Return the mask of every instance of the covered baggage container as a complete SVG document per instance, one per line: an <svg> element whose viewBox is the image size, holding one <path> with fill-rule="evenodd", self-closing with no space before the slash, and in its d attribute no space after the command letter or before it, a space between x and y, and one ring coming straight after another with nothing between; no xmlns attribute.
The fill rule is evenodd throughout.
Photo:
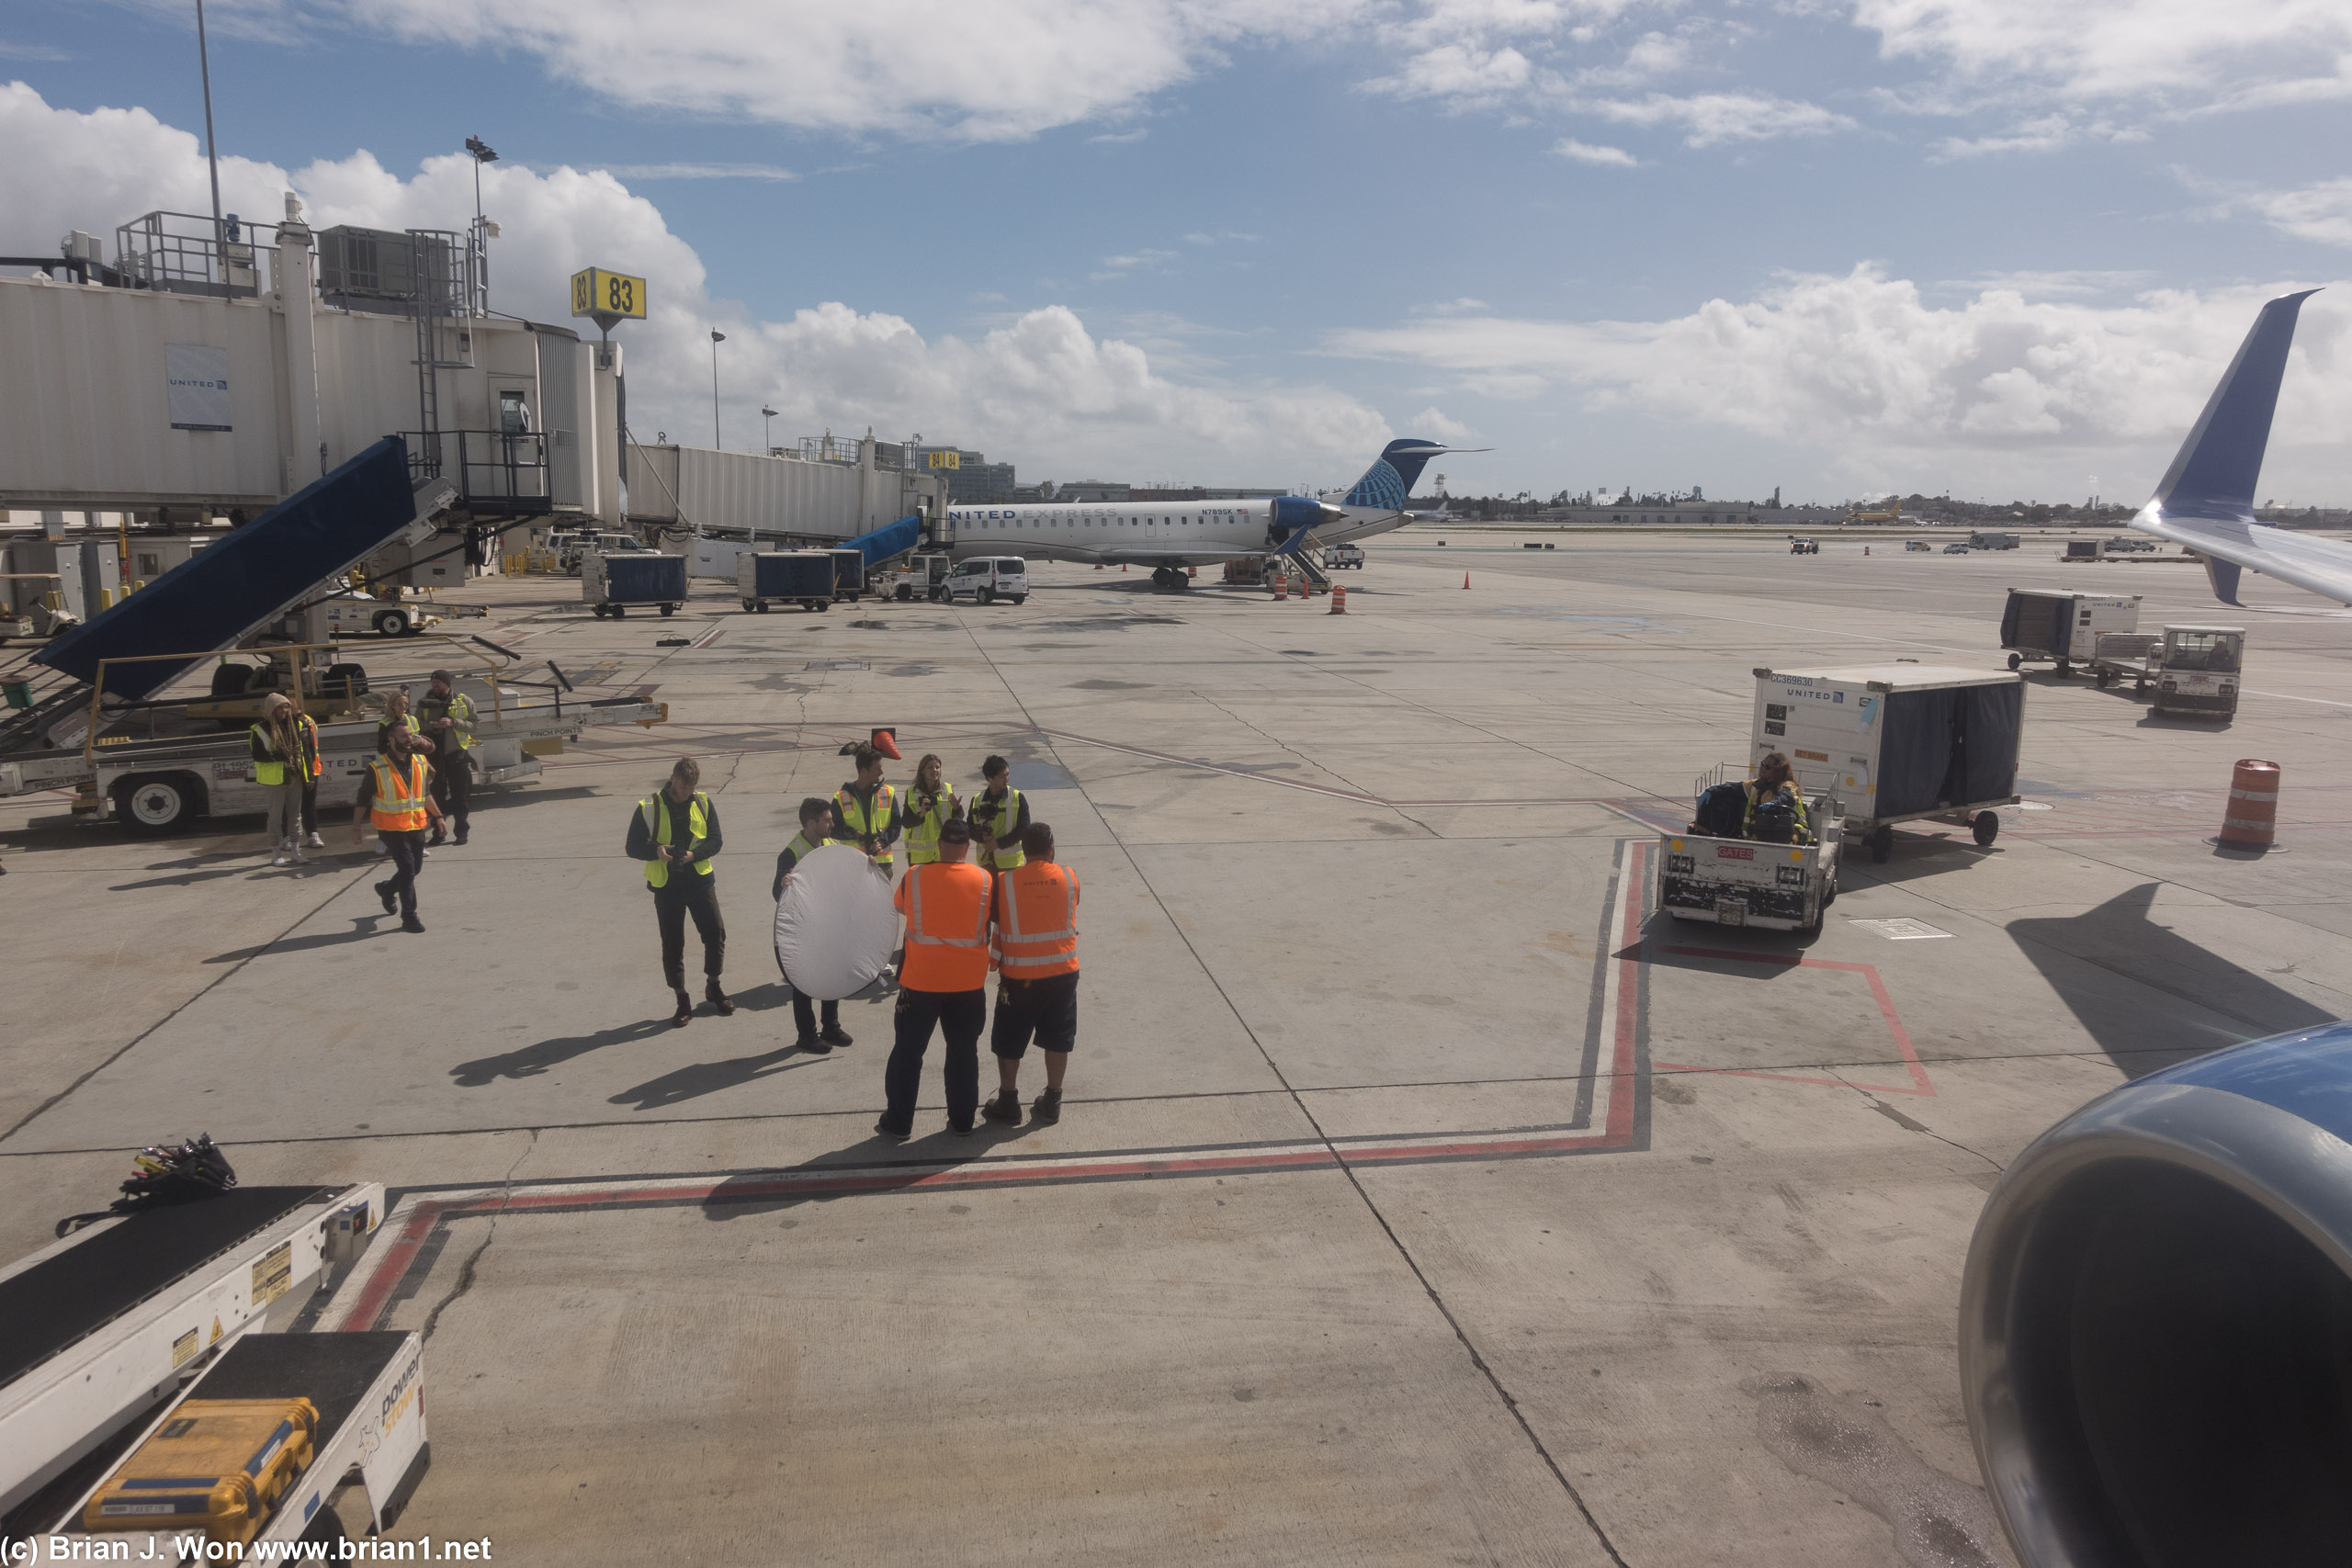
<svg viewBox="0 0 2352 1568"><path fill-rule="evenodd" d="M867 568L867 559L864 550L854 547L838 547L828 551L836 565L833 593L836 600L854 603L865 592Z"/></svg>
<svg viewBox="0 0 2352 1568"><path fill-rule="evenodd" d="M744 610L765 612L773 603L797 604L811 611L828 610L834 597L837 570L836 552L826 550L746 552L737 557L736 581Z"/></svg>
<svg viewBox="0 0 2352 1568"><path fill-rule="evenodd" d="M2135 632L2141 595L2120 595L2010 588L2003 615L2000 647L2009 651L2008 666L2013 671L2028 661L2051 661L2061 677L2071 675L2074 662L2092 663L2099 635Z"/></svg>
<svg viewBox="0 0 2352 1568"><path fill-rule="evenodd" d="M664 616L673 615L687 597L687 562L684 557L657 551L587 555L582 561L582 595L597 616L623 617L629 606L656 606Z"/></svg>
<svg viewBox="0 0 2352 1568"><path fill-rule="evenodd" d="M1786 753L1808 798L1833 796L1844 803L1846 837L1867 842L1873 861L1883 863L1892 852L1894 823L1931 818L1970 827L1978 845L1990 846L2000 827L1996 807L2017 803L2016 778L2022 731L2023 680L2016 673L1898 663L1787 673L1758 667L1749 766L1774 750Z"/></svg>

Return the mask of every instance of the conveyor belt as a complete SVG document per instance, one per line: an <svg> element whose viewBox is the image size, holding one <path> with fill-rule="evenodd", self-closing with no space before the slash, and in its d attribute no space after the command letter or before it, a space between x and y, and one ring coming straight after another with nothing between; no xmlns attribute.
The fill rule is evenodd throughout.
<svg viewBox="0 0 2352 1568"><path fill-rule="evenodd" d="M412 1336L404 1331L374 1331L336 1334L270 1334L247 1336L230 1348L190 1396L204 1399L275 1399L299 1396L309 1399L321 1414L317 1429L322 1440L351 1415L358 1401Z"/></svg>
<svg viewBox="0 0 2352 1568"><path fill-rule="evenodd" d="M177 1280L304 1206L330 1201L340 1188L288 1186L240 1188L213 1197L140 1213L97 1233L33 1267L0 1281L0 1386L13 1382Z"/></svg>

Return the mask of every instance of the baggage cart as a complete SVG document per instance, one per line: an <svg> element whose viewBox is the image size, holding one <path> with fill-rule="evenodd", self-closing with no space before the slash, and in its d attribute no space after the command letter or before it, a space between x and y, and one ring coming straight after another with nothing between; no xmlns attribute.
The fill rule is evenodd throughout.
<svg viewBox="0 0 2352 1568"><path fill-rule="evenodd" d="M2061 678L2071 675L2074 663L2090 664L2095 655L2097 638L2103 634L2136 632L2141 594L2121 595L2015 588L2009 589L2001 624L2001 648L2009 651L2007 665L2013 671L2027 662L2051 662Z"/></svg>
<svg viewBox="0 0 2352 1568"><path fill-rule="evenodd" d="M1749 768L1771 750L1787 754L1807 799L1834 798L1843 803L1842 837L1867 846L1874 863L1890 857L1895 823L1931 819L1969 827L1978 845L1990 847L2000 829L1996 807L2017 804L2016 777L2022 729L2023 680L2018 673L1899 663L1804 671L1778 671L1758 667Z"/></svg>
<svg viewBox="0 0 2352 1568"><path fill-rule="evenodd" d="M1807 813L1815 841L1809 843L1770 842L1707 835L1693 822L1683 831L1660 834L1657 906L1679 920L1805 932L1816 931L1838 892L1838 865L1844 835L1843 807L1834 796L1807 800ZM1727 763L1695 782L1694 795L1740 774Z"/></svg>
<svg viewBox="0 0 2352 1568"><path fill-rule="evenodd" d="M664 617L673 615L687 598L687 564L684 557L652 551L621 553L594 553L582 558L582 596L597 617L624 617L629 606L656 607Z"/></svg>
<svg viewBox="0 0 2352 1568"><path fill-rule="evenodd" d="M127 1560L172 1565L288 1559L284 1543L322 1542L322 1561L338 1561L350 1532L333 1504L338 1490L356 1479L374 1532L395 1519L430 1464L424 1404L421 1336L408 1331L251 1334L237 1342L135 1436L127 1459L39 1534L63 1538L68 1559L127 1551ZM212 1496L178 1483L211 1480L206 1475L139 1475L187 1423L199 1432L209 1412L266 1404L284 1412L306 1405L316 1416L309 1439L266 1454L266 1485L221 1487L220 1492L243 1491L244 1509L214 1513ZM100 1510L138 1508L140 1493L151 1494L146 1506L174 1510L143 1515ZM133 1479L164 1482L161 1487L120 1484Z"/></svg>
<svg viewBox="0 0 2352 1568"><path fill-rule="evenodd" d="M840 602L854 603L865 593L868 563L864 551L854 547L836 547L828 551L835 564L834 598Z"/></svg>
<svg viewBox="0 0 2352 1568"><path fill-rule="evenodd" d="M736 558L736 582L744 611L765 613L774 603L797 604L814 613L829 610L834 596L837 563L835 553L828 550L744 552Z"/></svg>
<svg viewBox="0 0 2352 1568"><path fill-rule="evenodd" d="M2243 627L2209 626L2166 626L2161 636L2137 633L2102 635L2098 638L2092 666L2095 682L2102 690L2119 680L2131 680L2137 696L2154 690L2154 713L2225 717L2233 716L2240 689L2245 632Z"/></svg>

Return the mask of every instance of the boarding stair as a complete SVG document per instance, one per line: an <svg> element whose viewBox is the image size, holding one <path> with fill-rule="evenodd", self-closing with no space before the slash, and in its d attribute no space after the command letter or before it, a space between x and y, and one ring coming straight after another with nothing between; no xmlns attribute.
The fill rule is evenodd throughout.
<svg viewBox="0 0 2352 1568"><path fill-rule="evenodd" d="M1297 567L1307 585L1302 592L1302 598L1308 592L1328 593L1332 586L1332 579L1314 557L1322 547L1310 527L1297 529L1288 540L1272 554L1270 561L1290 560Z"/></svg>

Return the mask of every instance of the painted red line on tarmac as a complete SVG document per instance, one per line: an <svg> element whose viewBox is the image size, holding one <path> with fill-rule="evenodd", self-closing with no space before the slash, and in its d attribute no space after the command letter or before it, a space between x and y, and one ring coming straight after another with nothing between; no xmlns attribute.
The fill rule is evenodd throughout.
<svg viewBox="0 0 2352 1568"><path fill-rule="evenodd" d="M722 626L716 626L690 645L690 649L700 649L714 645L725 635L726 628Z"/></svg>
<svg viewBox="0 0 2352 1568"><path fill-rule="evenodd" d="M1861 975L1870 989L1903 1059L1912 1081L1908 1086L1864 1084L1849 1080L1814 1078L1763 1070L1735 1070L1688 1064L1657 1063L1668 1070L1706 1072L1727 1076L1770 1077L1783 1081L1853 1087L1879 1092L1934 1096L1937 1092L1875 965L1870 964L1685 946L1661 947L1661 953L1721 961L1822 969Z"/></svg>
<svg viewBox="0 0 2352 1568"><path fill-rule="evenodd" d="M372 1264L368 1280L349 1314L339 1326L342 1331L368 1331L387 1308L391 1295L445 1214L454 1204L429 1200L419 1202L409 1213L398 1238L390 1243L383 1257Z"/></svg>

